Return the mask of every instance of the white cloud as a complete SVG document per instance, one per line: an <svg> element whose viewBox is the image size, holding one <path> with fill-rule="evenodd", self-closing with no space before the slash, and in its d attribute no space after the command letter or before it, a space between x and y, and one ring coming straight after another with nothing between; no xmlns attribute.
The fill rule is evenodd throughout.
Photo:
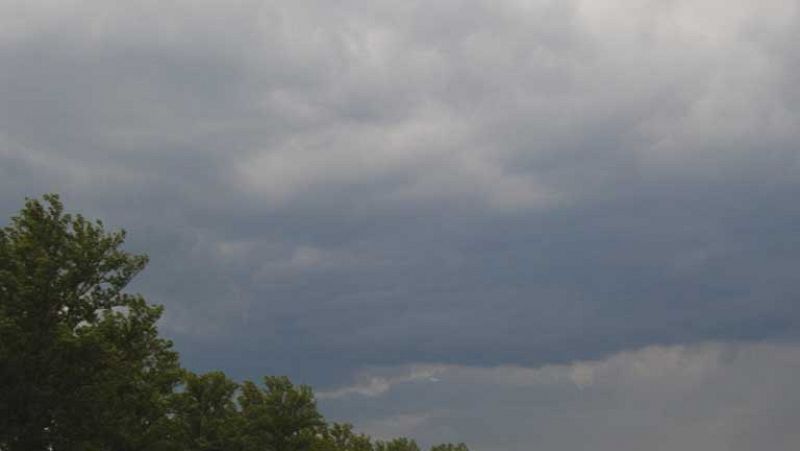
<svg viewBox="0 0 800 451"><path fill-rule="evenodd" d="M321 391L317 393L317 399L337 399L355 395L370 397L375 397L384 394L390 390L396 385L412 382L442 382L437 376L446 371L447 367L443 365L419 365L406 368L403 373L386 376L363 374L360 381L354 385L326 391Z"/></svg>

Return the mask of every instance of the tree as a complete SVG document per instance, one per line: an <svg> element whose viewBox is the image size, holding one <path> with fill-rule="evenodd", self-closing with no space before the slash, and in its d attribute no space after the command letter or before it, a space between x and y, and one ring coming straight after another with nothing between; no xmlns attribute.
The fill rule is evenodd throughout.
<svg viewBox="0 0 800 451"><path fill-rule="evenodd" d="M182 448L188 451L236 451L242 449L241 433L242 421L234 397L238 389L238 384L230 380L221 371L198 375L187 371L183 380L183 389L174 397L175 416Z"/></svg>
<svg viewBox="0 0 800 451"><path fill-rule="evenodd" d="M244 422L244 430L245 450L250 451L308 451L314 442L318 429L324 425L323 419L317 408L311 388L304 385L294 386L286 376L265 376L263 390L251 381L244 382L239 402Z"/></svg>
<svg viewBox="0 0 800 451"><path fill-rule="evenodd" d="M442 444L434 446L429 451L469 451L468 447L463 443L456 444L446 443L447 444Z"/></svg>
<svg viewBox="0 0 800 451"><path fill-rule="evenodd" d="M333 423L334 424L324 426L316 438L311 451L373 451L373 445L370 438L363 434L358 434L353 431L353 426L349 424L345 424Z"/></svg>
<svg viewBox="0 0 800 451"><path fill-rule="evenodd" d="M420 449L416 442L407 438L402 437L387 441L379 441L375 443L374 450L377 451L420 451Z"/></svg>
<svg viewBox="0 0 800 451"><path fill-rule="evenodd" d="M262 387L247 381L240 386L220 372L197 375L181 369L171 342L160 337L156 325L162 313L162 307L150 305L140 296L123 291L133 277L145 267L148 258L123 251L124 231L106 233L102 223L65 213L57 195L47 195L41 200L29 199L7 227L0 229L0 451L420 451L415 441L404 438L373 442L368 436L354 433L350 424L326 424L317 408L311 387L293 385L287 377L265 376ZM434 451L468 451L464 445L435 446Z"/></svg>
<svg viewBox="0 0 800 451"><path fill-rule="evenodd" d="M170 434L165 404L180 376L178 357L169 341L159 338L155 324L162 312L161 307L148 305L142 297L122 292L127 284L146 265L147 257L121 251L125 236L124 231L106 233L100 221L91 222L78 215L65 214L58 195L45 195L43 201L28 199L23 208L0 233L0 449L9 451L53 449L122 450L167 449Z"/></svg>

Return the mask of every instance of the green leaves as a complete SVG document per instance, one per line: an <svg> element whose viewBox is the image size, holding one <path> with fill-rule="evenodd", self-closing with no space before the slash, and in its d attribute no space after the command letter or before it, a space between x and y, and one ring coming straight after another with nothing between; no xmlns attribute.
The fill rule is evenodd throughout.
<svg viewBox="0 0 800 451"><path fill-rule="evenodd" d="M365 435L355 433L351 424L345 424L333 423L322 428L312 448L313 451L373 451L374 447L371 438Z"/></svg>
<svg viewBox="0 0 800 451"><path fill-rule="evenodd" d="M415 441L411 440L407 438L397 438L392 440L384 442L377 442L374 448L374 451L420 451L420 449Z"/></svg>
<svg viewBox="0 0 800 451"><path fill-rule="evenodd" d="M58 196L45 195L43 201L27 200L23 209L0 234L0 419L0 448L9 450L62 449L147 449L161 441L159 429L165 422L165 397L171 393L179 377L178 357L169 341L159 338L156 327L162 308L148 305L141 297L122 292L126 285L147 263L146 257L128 253L120 248L124 240L124 232L106 233L101 222L89 222L82 217L65 214Z"/></svg>
<svg viewBox="0 0 800 451"><path fill-rule="evenodd" d="M446 444L442 444L434 446L429 451L470 451L464 443L454 444L448 443Z"/></svg>
<svg viewBox="0 0 800 451"><path fill-rule="evenodd" d="M243 384L239 402L246 425L244 435L247 450L301 451L309 449L314 440L317 429L324 424L321 414L317 410L312 389L306 385L294 386L286 376L265 376L263 389L248 380Z"/></svg>
<svg viewBox="0 0 800 451"><path fill-rule="evenodd" d="M182 390L175 395L173 400L174 418L177 427L178 439L184 449L195 451L237 451L243 449L242 433L243 419L234 400L239 385L229 379L221 372L213 372L201 375L185 372Z"/></svg>

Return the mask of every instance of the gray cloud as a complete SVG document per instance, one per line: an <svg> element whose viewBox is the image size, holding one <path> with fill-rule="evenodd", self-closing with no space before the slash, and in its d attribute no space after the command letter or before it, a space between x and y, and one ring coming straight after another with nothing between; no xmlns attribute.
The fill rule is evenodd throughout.
<svg viewBox="0 0 800 451"><path fill-rule="evenodd" d="M133 287L168 308L162 326L193 368L222 368L241 378L277 372L327 386L368 364L536 365L593 358L640 346L716 340L796 340L798 329L796 271L800 253L796 232L798 109L798 10L792 2L718 1L612 2L529 2L312 2L137 2L125 5L86 1L0 4L0 202L0 210L8 217L26 196L54 190L63 194L68 207L130 230L130 249L151 254L152 264Z"/></svg>
<svg viewBox="0 0 800 451"><path fill-rule="evenodd" d="M358 428L381 437L406 436L420 437L424 444L464 440L477 450L567 450L584 448L588 442L596 450L652 450L698 449L726 451L759 449L766 446L776 450L794 450L798 436L795 420L799 414L796 385L800 356L797 346L756 344L703 344L677 347L652 347L613 355L601 360L533 368L517 366L479 367L456 365L424 365L413 367L377 368L362 375L365 382L323 394L323 406L331 416L354 420Z"/></svg>

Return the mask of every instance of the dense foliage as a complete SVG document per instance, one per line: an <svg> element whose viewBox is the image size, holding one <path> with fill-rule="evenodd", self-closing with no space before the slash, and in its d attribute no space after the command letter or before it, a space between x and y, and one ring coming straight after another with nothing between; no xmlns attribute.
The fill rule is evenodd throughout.
<svg viewBox="0 0 800 451"><path fill-rule="evenodd" d="M265 376L261 385L248 381L238 384L219 372L196 375L181 368L171 342L158 336L156 324L162 312L161 307L149 305L142 297L122 291L147 262L146 257L123 252L124 232L106 232L102 223L65 213L57 195L47 195L41 200L30 199L8 226L0 230L0 451L72 450L105 451L420 451L415 441L404 438L381 442L354 432L350 424L327 424L317 408L311 387L295 385L286 377ZM430 451L467 451L465 444L434 446Z"/></svg>

